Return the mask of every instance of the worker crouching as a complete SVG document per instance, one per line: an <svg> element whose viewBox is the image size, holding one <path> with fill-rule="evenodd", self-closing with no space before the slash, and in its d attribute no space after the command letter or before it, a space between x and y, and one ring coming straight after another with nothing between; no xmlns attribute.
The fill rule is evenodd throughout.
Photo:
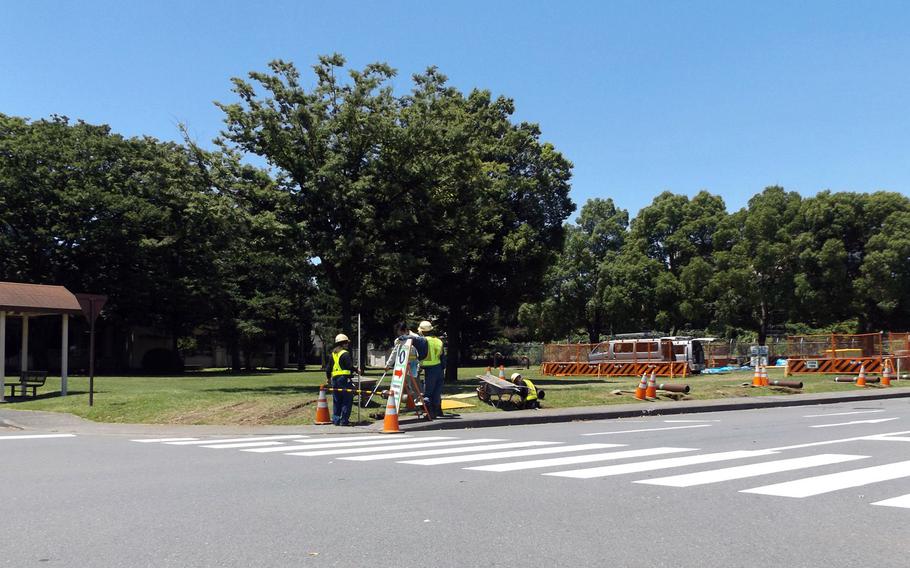
<svg viewBox="0 0 910 568"><path fill-rule="evenodd" d="M545 392L541 389L537 389L532 381L524 377L519 373L513 373L510 378L512 383L519 387L519 392L520 400L517 404L518 409L537 409L541 407L540 402L545 396Z"/></svg>

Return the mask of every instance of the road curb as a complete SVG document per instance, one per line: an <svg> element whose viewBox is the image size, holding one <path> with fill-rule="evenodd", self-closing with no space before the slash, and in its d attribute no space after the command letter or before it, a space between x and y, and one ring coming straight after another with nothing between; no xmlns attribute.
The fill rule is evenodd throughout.
<svg viewBox="0 0 910 568"><path fill-rule="evenodd" d="M662 416L794 406L803 406L902 398L910 398L910 386L854 392L784 395L691 401L639 403L604 406L464 414L459 417L428 422L412 418L402 419L399 426L402 432L466 429L638 417L649 416ZM303 425L291 426L266 425L256 426L218 425L132 424L92 422L68 413L6 409L0 408L0 428L62 432L122 435L197 435L297 434L306 435L331 434L352 434L382 431L382 422L350 428Z"/></svg>
<svg viewBox="0 0 910 568"><path fill-rule="evenodd" d="M400 424L400 429L407 432L437 430L464 429L535 424L542 424L650 416L659 416L797 406L806 406L861 401L903 398L910 398L910 387L899 387L893 389L869 392L847 393L828 393L793 395L777 395L717 400L644 403L607 406L517 411L508 412L467 414L457 418L438 420L430 422L417 421Z"/></svg>

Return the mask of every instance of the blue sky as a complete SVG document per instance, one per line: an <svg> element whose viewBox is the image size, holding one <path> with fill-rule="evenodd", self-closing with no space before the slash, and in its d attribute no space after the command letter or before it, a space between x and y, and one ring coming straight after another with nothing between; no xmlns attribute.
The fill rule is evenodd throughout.
<svg viewBox="0 0 910 568"><path fill-rule="evenodd" d="M575 164L572 197L580 205L590 197L611 197L633 215L663 190L692 195L703 189L722 196L733 211L766 185L779 184L808 196L823 189L859 191L891 190L910 195L910 2L876 2L550 1L424 2L398 1L228 1L65 2L0 0L0 112L36 119L54 113L110 125L118 133L178 140L177 122L186 122L193 137L205 144L220 132L222 117L211 101L234 101L229 81L280 57L307 69L321 53L341 52L353 68L383 60L399 70L396 89L408 90L411 74L435 64L462 90L480 87L516 100L516 119L540 123L544 136Z"/></svg>

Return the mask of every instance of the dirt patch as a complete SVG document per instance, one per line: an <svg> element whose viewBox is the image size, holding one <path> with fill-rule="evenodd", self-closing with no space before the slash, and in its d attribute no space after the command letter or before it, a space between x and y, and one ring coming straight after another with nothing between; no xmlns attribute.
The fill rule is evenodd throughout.
<svg viewBox="0 0 910 568"><path fill-rule="evenodd" d="M242 425L265 425L291 421L296 422L303 422L314 413L316 400L283 402L264 398L245 401L241 401L185 411L168 417L168 423L185 424L219 424Z"/></svg>

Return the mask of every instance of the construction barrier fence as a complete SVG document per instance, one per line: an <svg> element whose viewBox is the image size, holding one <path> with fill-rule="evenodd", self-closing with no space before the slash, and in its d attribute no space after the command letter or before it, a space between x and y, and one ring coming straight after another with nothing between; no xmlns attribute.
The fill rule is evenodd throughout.
<svg viewBox="0 0 910 568"><path fill-rule="evenodd" d="M868 373L878 374L882 372L885 359L890 359L894 365L903 374L910 369L910 333L886 333L810 335L788 337L787 344L787 373L850 374L858 374L862 367Z"/></svg>
<svg viewBox="0 0 910 568"><path fill-rule="evenodd" d="M542 375L559 376L583 376L612 377L649 375L653 372L655 376L675 378L688 376L688 364L684 362L615 362L598 363L578 362L544 362L541 368Z"/></svg>
<svg viewBox="0 0 910 568"><path fill-rule="evenodd" d="M750 363L752 356L752 348L759 345L753 342L743 342L735 340L717 340L703 345L706 367L711 368L746 365ZM772 363L787 356L787 341L783 338L768 338L765 345L768 349L768 361Z"/></svg>

